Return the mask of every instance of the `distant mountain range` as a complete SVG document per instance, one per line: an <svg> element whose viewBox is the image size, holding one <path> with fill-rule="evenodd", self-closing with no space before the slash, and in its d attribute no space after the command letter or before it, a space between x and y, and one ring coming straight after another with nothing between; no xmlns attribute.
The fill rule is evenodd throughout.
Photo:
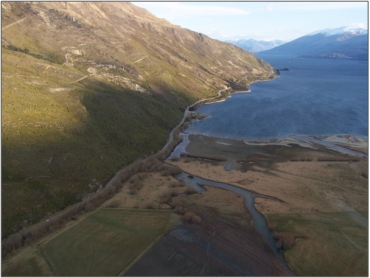
<svg viewBox="0 0 370 278"><path fill-rule="evenodd" d="M226 40L226 41L239 47L250 52L255 53L262 51L268 50L274 48L283 44L287 42L286 41L280 40L275 40L269 41L250 39L240 39L236 40Z"/></svg>
<svg viewBox="0 0 370 278"><path fill-rule="evenodd" d="M296 55L301 57L316 58L342 59L363 60L368 60L368 33L366 29L351 27L339 27L341 28L330 29L326 29L314 32L282 45L266 51L260 52L264 54L275 54Z"/></svg>

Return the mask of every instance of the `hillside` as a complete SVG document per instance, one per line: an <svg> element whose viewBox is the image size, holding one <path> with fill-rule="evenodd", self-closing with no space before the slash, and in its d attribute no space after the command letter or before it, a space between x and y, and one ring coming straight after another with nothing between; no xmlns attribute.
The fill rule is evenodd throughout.
<svg viewBox="0 0 370 278"><path fill-rule="evenodd" d="M311 58L347 59L358 60L368 60L368 40L367 31L362 29L357 29L345 27L341 27L341 28L321 30L307 35L267 51L260 52L266 54L293 55Z"/></svg>
<svg viewBox="0 0 370 278"><path fill-rule="evenodd" d="M230 44L214 40L204 35L171 24L128 2L2 2L2 238L84 198L91 192L95 192L109 181L117 171L139 157L159 150L166 142L170 131L180 120L187 106L197 100L216 95L219 90L229 86L235 89L245 89L255 80L271 78L276 75L272 67L253 55Z"/></svg>

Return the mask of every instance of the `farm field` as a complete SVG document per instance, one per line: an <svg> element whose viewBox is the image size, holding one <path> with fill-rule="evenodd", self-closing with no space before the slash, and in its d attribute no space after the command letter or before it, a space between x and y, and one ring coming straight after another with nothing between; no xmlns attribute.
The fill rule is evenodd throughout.
<svg viewBox="0 0 370 278"><path fill-rule="evenodd" d="M93 213L76 225L55 237L45 241L38 247L33 248L22 260L18 260L7 268L2 270L2 275L7 276L23 276L25 273L37 276L49 275L62 276L116 276L142 251L156 238L165 231L166 226L170 218L171 211L159 210L102 209Z"/></svg>

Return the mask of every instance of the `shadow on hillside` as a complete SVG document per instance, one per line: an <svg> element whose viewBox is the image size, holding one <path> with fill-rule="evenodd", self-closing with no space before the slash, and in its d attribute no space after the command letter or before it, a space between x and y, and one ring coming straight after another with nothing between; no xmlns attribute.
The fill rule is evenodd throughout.
<svg viewBox="0 0 370 278"><path fill-rule="evenodd" d="M170 131L182 117L182 113L176 104L166 103L146 94L125 90L97 81L86 80L82 81L82 88L68 93L79 95L79 100L86 109L86 116L78 118L78 124L71 124L75 118L71 117L71 123L66 123L65 128L61 130L49 128L32 127L31 132L39 136L32 137L22 136L22 132L26 132L21 130L17 133L7 134L7 139L2 141L2 238L40 220L43 216L52 213L80 200L88 193L97 190L100 186L104 186L115 174L120 169L142 155L157 151L166 143ZM73 106L66 105L68 109L73 109Z"/></svg>

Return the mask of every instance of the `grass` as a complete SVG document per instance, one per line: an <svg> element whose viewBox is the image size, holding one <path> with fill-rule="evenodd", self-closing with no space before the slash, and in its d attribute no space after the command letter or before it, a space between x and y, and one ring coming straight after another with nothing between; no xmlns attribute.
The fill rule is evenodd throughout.
<svg viewBox="0 0 370 278"><path fill-rule="evenodd" d="M38 263L38 260L34 257L29 257L16 263L12 265L8 268L4 270L2 270L2 276L16 276L20 277L25 276L46 276L43 270Z"/></svg>
<svg viewBox="0 0 370 278"><path fill-rule="evenodd" d="M279 232L290 232L296 236L307 236L307 239L296 239L296 245L291 249L284 251L284 255L289 266L298 276L368 276L368 236L367 221L368 217L367 212L363 212L355 217L345 212L336 212L334 213L300 214L276 215L267 215L267 220L270 225L275 226Z"/></svg>
<svg viewBox="0 0 370 278"><path fill-rule="evenodd" d="M171 213L171 211L107 209L97 211L77 225L73 227L57 237L46 243L42 246L46 258L56 276L116 276L121 271L154 239L163 232L165 228Z"/></svg>
<svg viewBox="0 0 370 278"><path fill-rule="evenodd" d="M129 164L142 154L147 154L160 149L165 143L171 130L182 116L182 111L175 104L165 103L155 97L116 87L111 84L88 78L78 83L70 85L72 81L81 78L82 74L73 69L43 61L44 65L40 65L40 60L21 52L15 52L5 49L3 57L2 108L2 167L3 195L8 197L2 199L2 236L4 237L18 230L24 225L36 222L48 213L52 213L78 201L87 193L91 192L89 185L93 179L104 185L123 166ZM51 92L49 88L72 88L71 90ZM45 71L48 65L53 66Z"/></svg>

